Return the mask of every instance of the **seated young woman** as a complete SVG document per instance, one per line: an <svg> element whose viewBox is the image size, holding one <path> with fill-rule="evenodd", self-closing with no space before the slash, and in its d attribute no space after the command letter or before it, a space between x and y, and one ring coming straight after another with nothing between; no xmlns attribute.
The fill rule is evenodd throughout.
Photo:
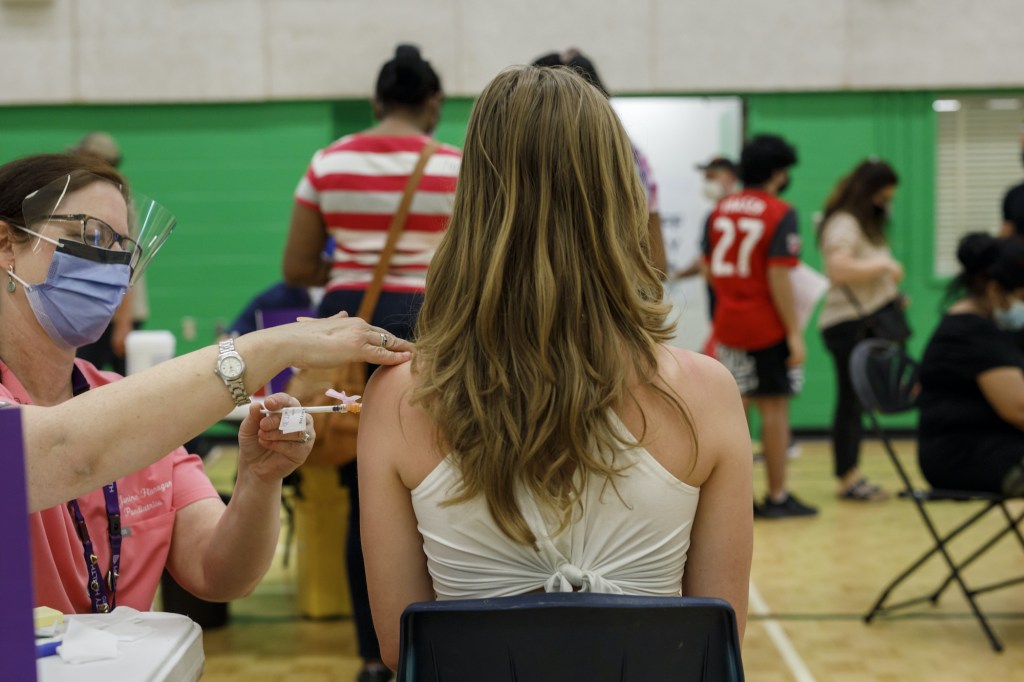
<svg viewBox="0 0 1024 682"><path fill-rule="evenodd" d="M963 269L950 285L950 297L955 299L932 336L922 357L919 438L919 462L923 475L933 487L1024 495L1024 355L1015 336L1024 328L1024 241L1016 238L997 239L985 233L970 233L960 241L957 256Z"/></svg>
<svg viewBox="0 0 1024 682"><path fill-rule="evenodd" d="M646 201L625 132L604 95L570 70L518 66L502 73L485 88L471 115L451 224L430 267L414 362L377 371L367 389L359 440L359 476L364 547L371 604L385 662L394 668L398 657L400 615L409 603L428 600L509 596L543 590L721 597L733 605L743 635L752 544L751 448L738 389L730 374L713 359L665 345L673 333L659 275L649 261Z"/></svg>

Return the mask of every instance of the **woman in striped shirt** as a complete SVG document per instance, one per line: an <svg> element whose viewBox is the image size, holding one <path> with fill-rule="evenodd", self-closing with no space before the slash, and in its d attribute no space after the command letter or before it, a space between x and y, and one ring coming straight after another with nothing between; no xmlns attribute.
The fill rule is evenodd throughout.
<svg viewBox="0 0 1024 682"><path fill-rule="evenodd" d="M387 238L389 225L422 151L439 121L443 95L439 76L413 45L399 45L393 59L384 64L378 77L373 105L378 124L370 129L343 137L315 154L297 188L284 259L285 283L294 286L326 286L326 292L317 313L323 318L343 310L354 315L371 280ZM413 199L410 212L386 274L373 320L397 338L411 338L424 291L426 271L450 218L461 155L458 149L443 144L430 158ZM350 488L351 509L346 557L361 656L366 663L358 682L390 679L383 666L368 606L360 538L355 463L340 468L342 482ZM333 256L328 261L320 257L329 238L334 241Z"/></svg>

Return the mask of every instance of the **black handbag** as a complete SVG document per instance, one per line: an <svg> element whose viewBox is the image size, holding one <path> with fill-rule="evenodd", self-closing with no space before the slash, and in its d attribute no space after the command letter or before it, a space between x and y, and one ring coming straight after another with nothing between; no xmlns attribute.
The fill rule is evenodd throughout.
<svg viewBox="0 0 1024 682"><path fill-rule="evenodd" d="M904 296L901 294L872 313L866 314L855 296L848 286L841 287L845 294L864 324L866 330L871 332L872 336L902 344L913 334L906 317Z"/></svg>

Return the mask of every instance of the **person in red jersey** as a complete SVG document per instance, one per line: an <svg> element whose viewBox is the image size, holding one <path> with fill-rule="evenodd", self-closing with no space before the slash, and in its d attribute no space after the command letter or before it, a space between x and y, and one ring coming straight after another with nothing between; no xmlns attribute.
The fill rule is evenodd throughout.
<svg viewBox="0 0 1024 682"><path fill-rule="evenodd" d="M703 251L717 303L713 319L717 358L732 372L747 405L752 402L762 414L762 438L769 487L764 503L754 508L759 517L774 518L815 515L817 510L797 500L786 488L787 447L790 440L788 398L800 391L806 351L795 309L789 270L799 263L801 249L796 214L791 206L777 197L790 185L789 168L798 162L794 148L778 135L759 135L746 144L741 152L740 177L745 189L722 199L709 217L705 231Z"/></svg>

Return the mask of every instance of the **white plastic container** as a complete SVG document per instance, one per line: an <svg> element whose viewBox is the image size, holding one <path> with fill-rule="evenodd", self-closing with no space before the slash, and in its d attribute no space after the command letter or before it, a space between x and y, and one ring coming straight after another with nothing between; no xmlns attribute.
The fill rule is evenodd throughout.
<svg viewBox="0 0 1024 682"><path fill-rule="evenodd" d="M176 338L170 331L164 330L131 331L126 338L126 373L130 375L141 371L174 357L176 346Z"/></svg>

